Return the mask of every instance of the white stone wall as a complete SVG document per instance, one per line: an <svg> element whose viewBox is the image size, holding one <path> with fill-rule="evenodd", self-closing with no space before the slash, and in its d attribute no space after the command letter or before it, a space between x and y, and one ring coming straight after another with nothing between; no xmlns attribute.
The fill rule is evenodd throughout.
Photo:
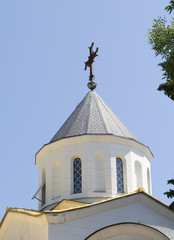
<svg viewBox="0 0 174 240"><path fill-rule="evenodd" d="M136 142L133 140L121 139L111 136L78 136L80 137L67 138L45 146L41 150L36 157L36 162L39 169L39 186L42 182L42 170L46 168L46 204L42 206L41 202L38 208L44 208L44 207L64 199L73 199L90 202L97 201L102 198L114 197L121 194L117 194L116 158L118 157L123 161L124 184L124 193L129 193L135 191L138 187L143 187L147 192L151 193L151 180L148 182L147 170L150 174L150 165L152 158L152 156L148 148L143 145ZM73 159L77 157L81 158L82 168L82 193L73 194ZM136 169L136 163L141 170L137 174ZM41 190L40 192L40 200L42 197Z"/></svg>
<svg viewBox="0 0 174 240"><path fill-rule="evenodd" d="M48 224L40 221L40 217L31 217L24 214L16 213L18 214L10 213L9 213L7 217L6 221L3 225L3 229L0 229L0 240L36 240L40 239L44 240L48 240Z"/></svg>
<svg viewBox="0 0 174 240"><path fill-rule="evenodd" d="M102 230L100 229L105 228L105 235L109 236L109 233L106 227L119 224L131 223L140 224L139 238L134 238L139 240L150 239L159 240L174 239L174 225L172 220L164 216L158 212L146 206L141 203L130 203L126 206L122 206L108 210L105 210L105 206L101 204L99 212L95 212L95 207L93 207L93 215L90 215L82 217L82 211L81 214L79 209L75 211L70 214L64 214L64 218L59 219L53 216L47 216L49 224L48 231L49 236L49 240L55 240L59 239L64 240L80 240L85 239L96 232ZM123 239L134 239L130 232L125 226L121 225L124 230L124 235L122 231L116 231L115 237L110 239L118 240ZM143 238L143 225L148 226L157 230L157 233L153 235L151 229L149 229L149 239L147 232L146 234L147 238ZM97 234L97 237L91 238L97 240L106 239L101 232L101 235ZM80 219L75 220L71 220L73 214L75 216ZM127 232L129 238L124 238ZM137 237L136 230L133 236ZM161 237L164 233L167 237ZM158 230L160 234L158 236ZM88 211L88 209L85 210ZM84 214L87 215L87 213Z"/></svg>
<svg viewBox="0 0 174 240"><path fill-rule="evenodd" d="M8 212L0 229L0 240L34 240L38 239L47 240L100 240L108 239L113 240L159 240L174 240L174 213L168 207L143 192L141 193L136 193L120 198L113 199L92 205L79 208L62 211L48 211L43 214L37 215L33 214L29 214L29 211L19 211L15 212L15 210Z"/></svg>

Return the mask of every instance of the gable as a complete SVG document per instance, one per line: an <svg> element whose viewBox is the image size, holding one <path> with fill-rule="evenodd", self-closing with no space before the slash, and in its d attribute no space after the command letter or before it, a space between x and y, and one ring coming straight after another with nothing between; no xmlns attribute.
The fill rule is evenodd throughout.
<svg viewBox="0 0 174 240"><path fill-rule="evenodd" d="M50 212L46 213L49 226L50 234L53 232L59 234L63 234L59 236L65 236L65 239L74 239L78 240L84 239L88 239L88 237L104 228L107 228L113 225L124 224L129 223L142 225L150 228L155 229L156 233L155 238L151 238L151 235L147 234L141 236L141 232L146 231L141 228L140 231L138 228L136 235L133 235L131 231L129 233L125 233L129 236L132 234L132 239L139 237L138 240L158 239L158 232L160 232L161 236L166 236L166 238L160 238L163 239L174 239L174 213L168 209L165 205L147 195L143 193L137 193L130 196L104 201L79 208L74 209L72 210L62 211L55 216ZM117 240L121 240L120 236L114 236L108 239ZM54 215L56 212L54 210Z"/></svg>

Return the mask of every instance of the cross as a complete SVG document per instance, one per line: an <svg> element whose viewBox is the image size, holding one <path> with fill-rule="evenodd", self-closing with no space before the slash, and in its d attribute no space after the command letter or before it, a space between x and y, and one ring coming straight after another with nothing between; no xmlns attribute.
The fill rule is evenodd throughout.
<svg viewBox="0 0 174 240"><path fill-rule="evenodd" d="M98 52L97 54L99 48L97 46L95 53L93 50L94 42L92 42L91 46L89 47L90 57L89 55L88 60L89 61L85 62L85 66L84 70L86 70L88 66L89 68L90 66L90 72L89 81L91 81L91 82L90 84L93 85L93 83L96 85L96 83L93 82L94 76L93 71L93 63L96 56L98 56ZM96 86L94 87L93 89L88 86L92 91ZM89 83L87 84L89 85Z"/></svg>

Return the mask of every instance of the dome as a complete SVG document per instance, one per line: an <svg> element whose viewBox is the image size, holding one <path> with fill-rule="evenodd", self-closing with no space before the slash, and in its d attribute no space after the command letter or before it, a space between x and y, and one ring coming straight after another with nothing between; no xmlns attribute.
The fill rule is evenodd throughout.
<svg viewBox="0 0 174 240"><path fill-rule="evenodd" d="M87 94L76 108L62 126L51 140L50 143L64 138L83 135L91 135L95 134L106 135L113 135L132 139L137 140L135 137L124 124L117 116L107 105L100 97L96 92L90 90Z"/></svg>

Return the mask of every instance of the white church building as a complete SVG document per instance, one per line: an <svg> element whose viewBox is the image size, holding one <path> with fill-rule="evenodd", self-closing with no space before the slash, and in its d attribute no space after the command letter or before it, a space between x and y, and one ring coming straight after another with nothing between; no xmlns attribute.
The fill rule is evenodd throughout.
<svg viewBox="0 0 174 240"><path fill-rule="evenodd" d="M168 206L152 196L151 175L151 163L153 158L153 154L147 146L137 140L136 138L93 89L93 72L90 67L90 82L88 86L93 91L89 91L48 144L45 144L36 154L35 163L39 170L39 184L38 189L33 197L39 201L38 211L15 208L7 208L6 212L0 223L0 240L117 240L174 240L174 211L170 210ZM90 48L90 56L85 64L85 68L92 65L94 57L97 56L98 47L95 52L92 51L93 43Z"/></svg>
<svg viewBox="0 0 174 240"><path fill-rule="evenodd" d="M137 140L134 136L99 96L95 91L90 91L84 98L65 122L49 143L43 146L36 154L36 165L39 169L39 187L33 198L37 198L39 201L38 211L13 208L8 208L0 224L0 240L87 240L161 240L174 239L174 212L169 209L169 207L152 196L151 181L151 163L153 156L149 148Z"/></svg>

